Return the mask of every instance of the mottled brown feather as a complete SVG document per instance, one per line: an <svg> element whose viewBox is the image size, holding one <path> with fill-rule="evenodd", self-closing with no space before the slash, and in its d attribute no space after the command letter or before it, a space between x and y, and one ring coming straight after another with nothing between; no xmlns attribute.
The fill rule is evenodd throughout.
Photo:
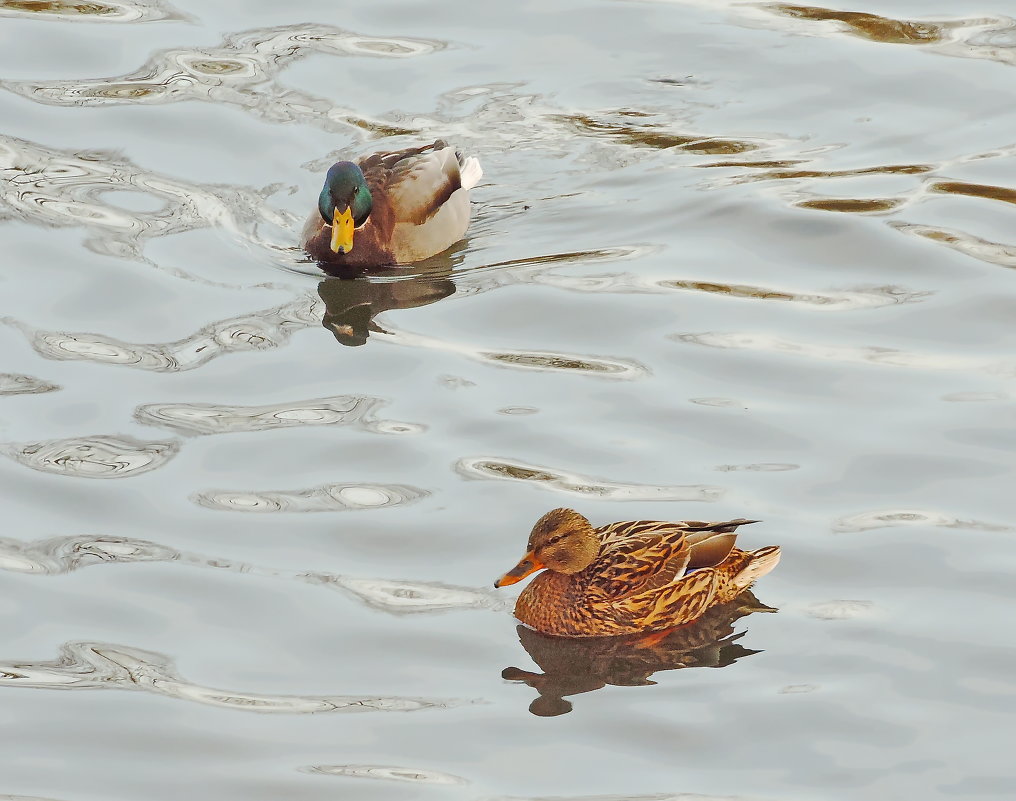
<svg viewBox="0 0 1016 801"><path fill-rule="evenodd" d="M433 153L449 147L442 139L428 145L391 152L377 153L362 159L358 162L374 198L379 193L392 197L392 204L395 208L394 221L420 225L432 217L436 212L462 184L457 160L453 157L440 164L422 161L417 157L427 153ZM426 191L413 191L418 181L426 182Z"/></svg>
<svg viewBox="0 0 1016 801"><path fill-rule="evenodd" d="M771 570L779 560L779 547L771 546L749 553L733 546L737 526L757 521L739 520L710 523L705 522L623 521L593 530L600 543L600 550L593 562L579 572L568 574L547 570L537 575L519 596L514 613L524 623L544 633L572 637L611 636L672 627L694 621L711 607L731 601L756 579ZM570 510L558 510L582 518Z"/></svg>

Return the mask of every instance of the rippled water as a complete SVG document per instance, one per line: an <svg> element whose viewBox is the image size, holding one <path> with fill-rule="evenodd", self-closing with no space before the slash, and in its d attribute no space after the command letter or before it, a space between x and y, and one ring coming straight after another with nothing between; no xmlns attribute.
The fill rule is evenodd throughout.
<svg viewBox="0 0 1016 801"><path fill-rule="evenodd" d="M1016 43L1011 3L875 0L844 8L707 0L475 4L124 0L0 0L0 234L3 242L0 407L2 621L0 798L97 799L544 798L677 801L1011 798L1011 721L1016 708L1007 608L1013 599L1016 360L1016 112L1009 98ZM784 562L746 598L659 642L558 642L518 626L492 580L514 564L534 519L557 505L572 505L599 523L632 518L762 518L741 536L746 547L782 544ZM298 250L298 232L333 159L441 138L479 155L485 170L468 239L427 262L353 282L326 278Z"/></svg>

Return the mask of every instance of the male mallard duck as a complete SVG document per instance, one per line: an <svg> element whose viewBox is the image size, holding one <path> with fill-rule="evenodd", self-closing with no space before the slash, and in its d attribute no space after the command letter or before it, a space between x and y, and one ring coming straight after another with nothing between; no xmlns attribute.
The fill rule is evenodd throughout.
<svg viewBox="0 0 1016 801"><path fill-rule="evenodd" d="M709 607L729 602L776 566L781 555L778 545L747 552L734 547L738 526L759 521L740 519L715 523L703 522L623 521L595 529L585 517L571 509L554 509L539 519L530 534L527 552L515 567L495 582L495 588L513 584L539 570L547 568L518 596L514 615L525 624L545 634L575 637L614 636L663 629L696 621Z"/></svg>
<svg viewBox="0 0 1016 801"><path fill-rule="evenodd" d="M376 153L353 162L339 161L328 170L318 204L304 228L302 242L308 254L322 263L324 267L359 269L420 261L443 251L462 238L468 225L470 213L469 191L482 178L482 170L476 157L464 157L441 139L431 144L397 151Z"/></svg>

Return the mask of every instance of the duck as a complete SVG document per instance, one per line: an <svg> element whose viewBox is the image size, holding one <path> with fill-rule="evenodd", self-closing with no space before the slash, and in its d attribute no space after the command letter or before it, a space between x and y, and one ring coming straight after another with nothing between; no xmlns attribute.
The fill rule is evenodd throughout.
<svg viewBox="0 0 1016 801"><path fill-rule="evenodd" d="M328 169L316 208L305 224L302 235L302 247L327 273L338 274L370 268L409 264L424 260L444 251L463 238L470 219L470 190L476 186L483 174L479 161L475 156L465 156L442 139L430 144L368 155L355 161L339 161Z"/></svg>
<svg viewBox="0 0 1016 801"><path fill-rule="evenodd" d="M748 552L735 547L737 528L760 521L741 519L719 522L638 520L617 522L595 528L586 517L572 509L559 508L546 513L536 522L528 539L527 552L517 564L494 583L496 588L512 585L542 570L519 595L514 608L516 619L539 632L561 637L609 637L664 630L694 622L712 607L731 602L779 564L780 548L772 545Z"/></svg>

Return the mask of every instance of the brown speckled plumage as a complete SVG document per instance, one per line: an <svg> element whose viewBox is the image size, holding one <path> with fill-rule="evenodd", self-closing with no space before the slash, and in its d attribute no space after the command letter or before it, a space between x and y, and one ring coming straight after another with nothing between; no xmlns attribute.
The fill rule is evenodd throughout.
<svg viewBox="0 0 1016 801"><path fill-rule="evenodd" d="M691 521L624 521L594 529L584 517L571 510L559 509L546 514L534 527L527 554L520 565L500 580L497 585L512 583L545 565L548 569L536 576L517 599L515 617L537 630L549 634L574 637L613 636L673 627L694 621L711 607L731 601L779 562L780 548L773 546L747 552L734 547L737 527L754 521L741 519L715 523ZM586 547L587 555L578 555Z"/></svg>

